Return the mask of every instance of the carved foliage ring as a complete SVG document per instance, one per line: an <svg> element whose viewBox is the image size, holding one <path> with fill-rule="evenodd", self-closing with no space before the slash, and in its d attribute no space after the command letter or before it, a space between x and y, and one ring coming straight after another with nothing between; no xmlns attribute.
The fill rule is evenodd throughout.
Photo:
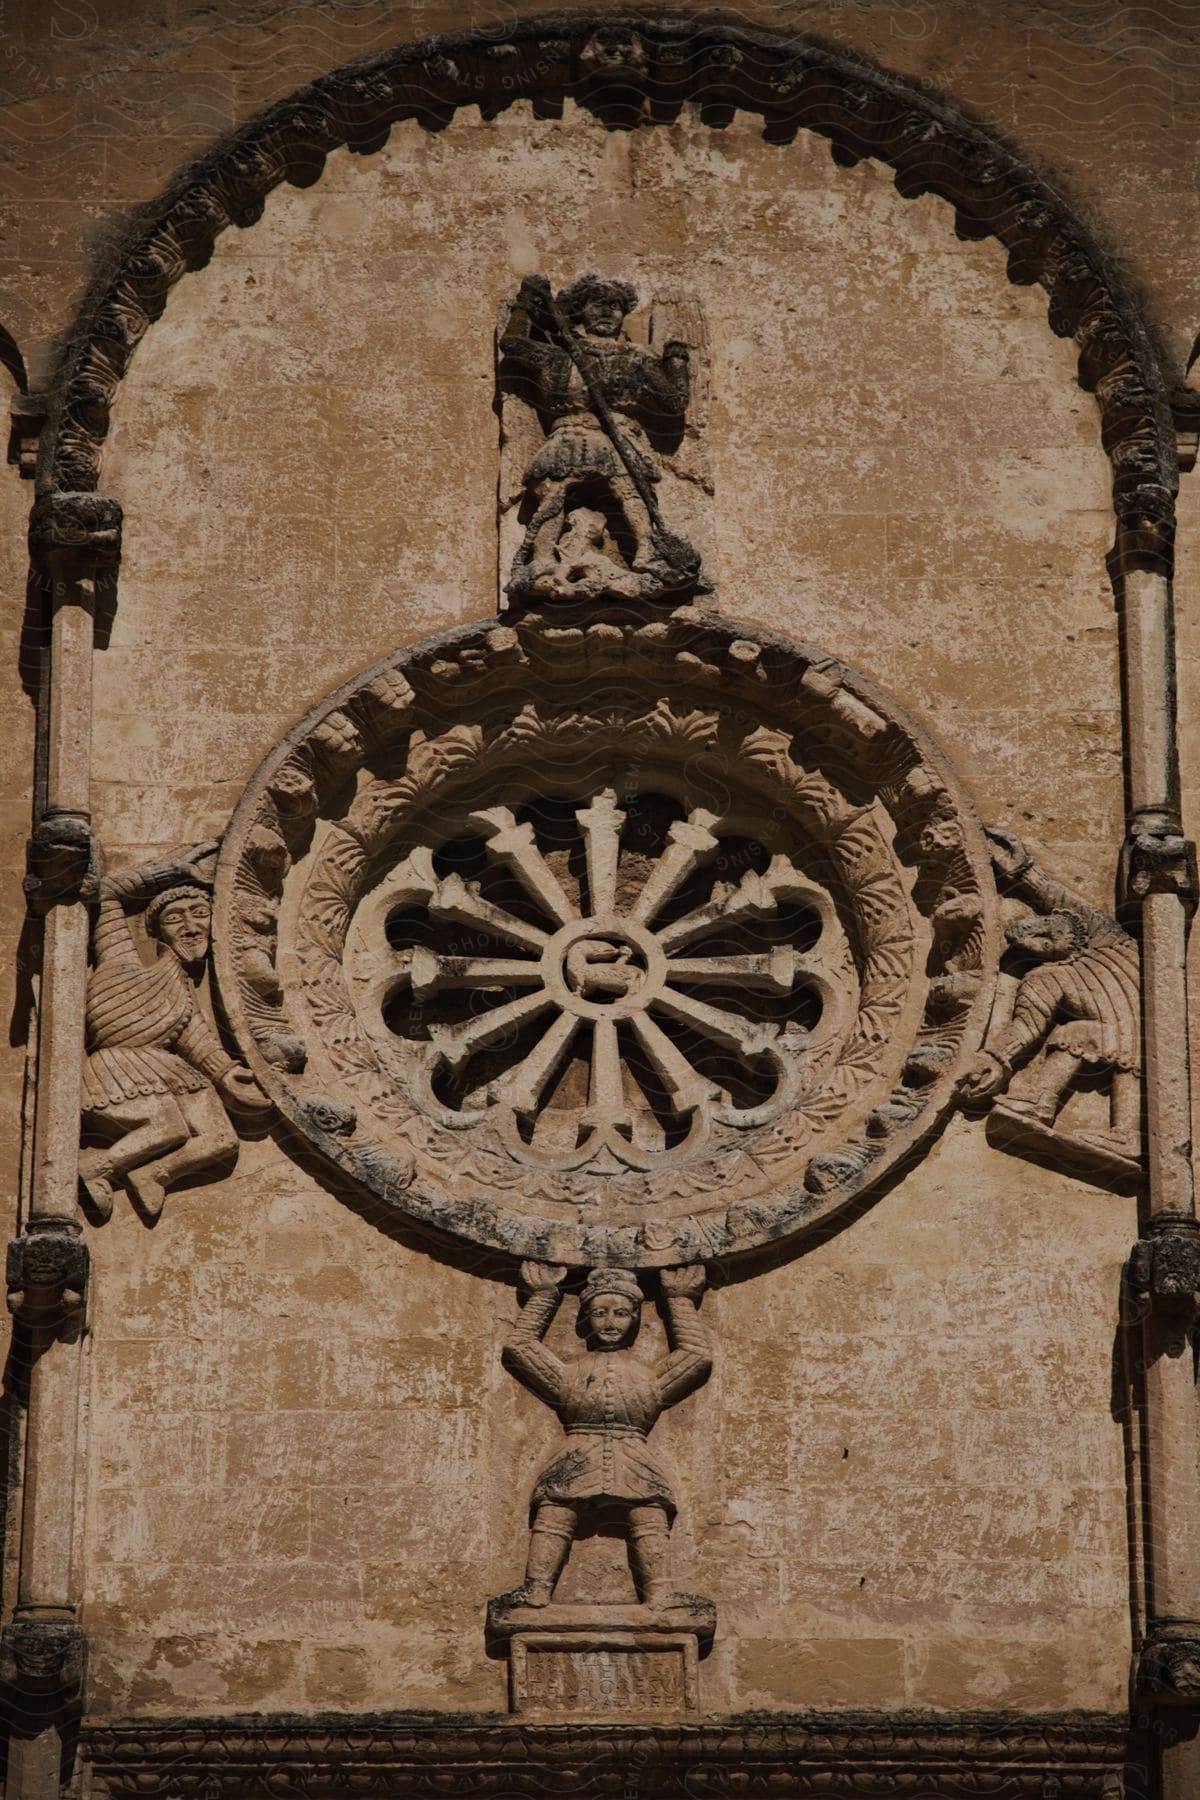
<svg viewBox="0 0 1200 1800"><path fill-rule="evenodd" d="M223 1002L244 1054L277 1105L326 1158L412 1218L514 1255L573 1264L707 1262L801 1231L866 1189L935 1128L987 1015L997 930L986 846L950 771L920 730L870 685L820 653L684 609L665 622L558 629L532 618L516 629L475 626L397 654L319 706L269 757L249 786L221 852L214 943Z"/></svg>

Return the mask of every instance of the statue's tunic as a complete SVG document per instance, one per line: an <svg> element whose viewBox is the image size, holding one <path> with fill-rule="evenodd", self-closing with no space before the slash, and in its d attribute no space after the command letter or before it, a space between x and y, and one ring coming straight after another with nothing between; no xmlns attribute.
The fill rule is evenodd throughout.
<svg viewBox="0 0 1200 1800"><path fill-rule="evenodd" d="M539 1395L557 1409L569 1441L541 1470L532 1493L533 1503L548 1500L574 1505L605 1499L631 1504L656 1501L673 1517L676 1507L670 1484L647 1444L647 1435L661 1413L705 1379L712 1364L707 1330L688 1300L668 1301L674 1350L653 1365L640 1360L630 1349L590 1352L564 1363L539 1340L559 1302L557 1292L542 1289L532 1295L505 1346L505 1359Z"/></svg>
<svg viewBox="0 0 1200 1800"><path fill-rule="evenodd" d="M549 422L547 440L523 473L529 485L592 474L611 480L626 476L625 466L592 408L591 398L576 363L564 349L514 334L504 339L506 370L526 382L525 396ZM624 340L579 339L579 354L590 376L619 419L627 451L646 479L657 482L662 474L638 418L637 414L663 425L682 416L687 402L686 376L672 376L654 354Z"/></svg>
<svg viewBox="0 0 1200 1800"><path fill-rule="evenodd" d="M88 1055L84 1063L83 1100L84 1110L99 1111L152 1095L198 1093L220 1080L235 1065L198 1007L193 987L175 955L162 955L152 967L142 962L119 900L104 901L94 937L96 964L89 977L86 1005Z"/></svg>
<svg viewBox="0 0 1200 1800"><path fill-rule="evenodd" d="M1020 984L1011 1022L991 1047L1010 1063L1030 1053L1053 1029L1054 1043L1089 1065L1135 1072L1140 1064L1139 961L1136 941L1113 930L1066 962L1042 964L1027 975Z"/></svg>

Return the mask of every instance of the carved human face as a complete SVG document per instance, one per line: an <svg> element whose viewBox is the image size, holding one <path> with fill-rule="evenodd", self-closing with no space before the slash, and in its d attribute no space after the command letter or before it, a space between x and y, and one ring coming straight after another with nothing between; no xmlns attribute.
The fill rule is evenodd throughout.
<svg viewBox="0 0 1200 1800"><path fill-rule="evenodd" d="M587 300L581 310L579 317L583 330L589 335L611 339L619 336L624 320L625 312L620 302L615 296L600 294Z"/></svg>
<svg viewBox="0 0 1200 1800"><path fill-rule="evenodd" d="M636 1335L638 1319L638 1309L630 1299L618 1294L598 1294L589 1303L587 1322L588 1338L603 1349L610 1350L622 1347Z"/></svg>
<svg viewBox="0 0 1200 1800"><path fill-rule="evenodd" d="M162 942L186 965L195 966L207 956L210 936L211 909L208 901L200 896L177 899L162 910L157 919L157 932Z"/></svg>

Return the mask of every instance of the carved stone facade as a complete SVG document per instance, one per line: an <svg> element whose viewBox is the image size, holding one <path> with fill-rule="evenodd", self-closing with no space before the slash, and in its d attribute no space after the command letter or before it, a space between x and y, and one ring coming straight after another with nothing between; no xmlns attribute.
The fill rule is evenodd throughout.
<svg viewBox="0 0 1200 1800"><path fill-rule="evenodd" d="M1193 398L1133 295L1099 199L1072 204L1008 144L928 91L942 64L905 52L912 82L787 20L740 28L696 15L523 17L435 21L328 75L326 43L218 142L187 142L88 279L52 370L0 333L0 361L15 379L12 488L31 475L26 679L39 716L23 890L29 967L11 1036L30 1040L17 1213L7 1259L12 1483L0 1653L12 1798L371 1793L887 1793L1193 1800L1200 1789L1200 1515L1192 1505L1200 1245L1192 1179L1185 962L1197 867L1182 815L1171 578L1192 579Z"/></svg>

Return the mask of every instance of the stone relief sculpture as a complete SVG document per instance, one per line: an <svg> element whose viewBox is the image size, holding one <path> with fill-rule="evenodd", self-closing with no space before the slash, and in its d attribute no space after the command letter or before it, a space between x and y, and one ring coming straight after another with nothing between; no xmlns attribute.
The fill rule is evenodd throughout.
<svg viewBox="0 0 1200 1800"><path fill-rule="evenodd" d="M623 321L637 303L637 291L628 283L589 273L553 296L548 278L534 274L524 279L500 339L502 380L517 386L539 415L547 439L524 470L528 516L525 538L514 558L507 590L510 599L526 601L591 601L603 597L650 600L683 593L696 586L701 560L692 545L664 522L656 491L662 472L647 434L678 428L689 406L689 347L678 338L667 341L660 356L627 340Z"/></svg>
<svg viewBox="0 0 1200 1800"><path fill-rule="evenodd" d="M664 1269L659 1276L669 1321L670 1353L653 1365L634 1355L643 1293L633 1272L610 1268L594 1269L588 1277L579 1301L579 1323L589 1345L585 1354L565 1363L541 1341L559 1307L566 1268L525 1262L520 1273L530 1295L504 1349L504 1361L543 1401L557 1409L570 1442L542 1468L533 1491L534 1517L524 1583L495 1604L549 1605L583 1512L599 1510L620 1515L627 1535L631 1569L642 1601L655 1609L691 1600L674 1592L668 1573L670 1531L676 1508L671 1486L645 1441L658 1416L705 1382L711 1370L711 1339L697 1309L706 1282L703 1267Z"/></svg>
<svg viewBox="0 0 1200 1800"><path fill-rule="evenodd" d="M248 1070L227 1053L201 1004L210 948L211 880L201 869L217 848L206 844L187 856L104 878L93 936L94 965L88 983L86 1021L88 1050L83 1076L83 1126L108 1142L83 1148L80 1159L80 1181L95 1213L103 1221L112 1214L114 1186L123 1182L143 1216L152 1220L161 1213L166 1190L180 1180L236 1158L238 1140L226 1110L265 1111L271 1105ZM154 964L143 962L126 909L144 904L146 933L159 949Z"/></svg>
<svg viewBox="0 0 1200 1800"><path fill-rule="evenodd" d="M270 754L251 783L223 842L216 886L214 953L222 1004L239 1052L281 1114L325 1161L414 1222L522 1260L645 1270L734 1258L808 1230L878 1180L936 1126L984 1036L1000 943L988 844L944 758L888 697L825 654L681 605L658 619L589 617L560 627L526 613L398 651L325 701ZM305 1060L279 1061L280 1033L305 1045Z"/></svg>
<svg viewBox="0 0 1200 1800"><path fill-rule="evenodd" d="M988 1135L1003 1146L1054 1151L1092 1173L1135 1174L1141 1165L1139 952L1136 941L1110 916L1041 870L1018 837L991 831L992 854L999 882L1031 908L1031 916L1007 927L1009 948L1036 963L1020 980L1009 1021L989 1034L985 1046L959 1081L959 1094L965 1103L994 1101ZM1089 1080L1107 1090L1109 1117L1107 1128L1089 1129L1063 1124L1063 1110L1075 1086Z"/></svg>

